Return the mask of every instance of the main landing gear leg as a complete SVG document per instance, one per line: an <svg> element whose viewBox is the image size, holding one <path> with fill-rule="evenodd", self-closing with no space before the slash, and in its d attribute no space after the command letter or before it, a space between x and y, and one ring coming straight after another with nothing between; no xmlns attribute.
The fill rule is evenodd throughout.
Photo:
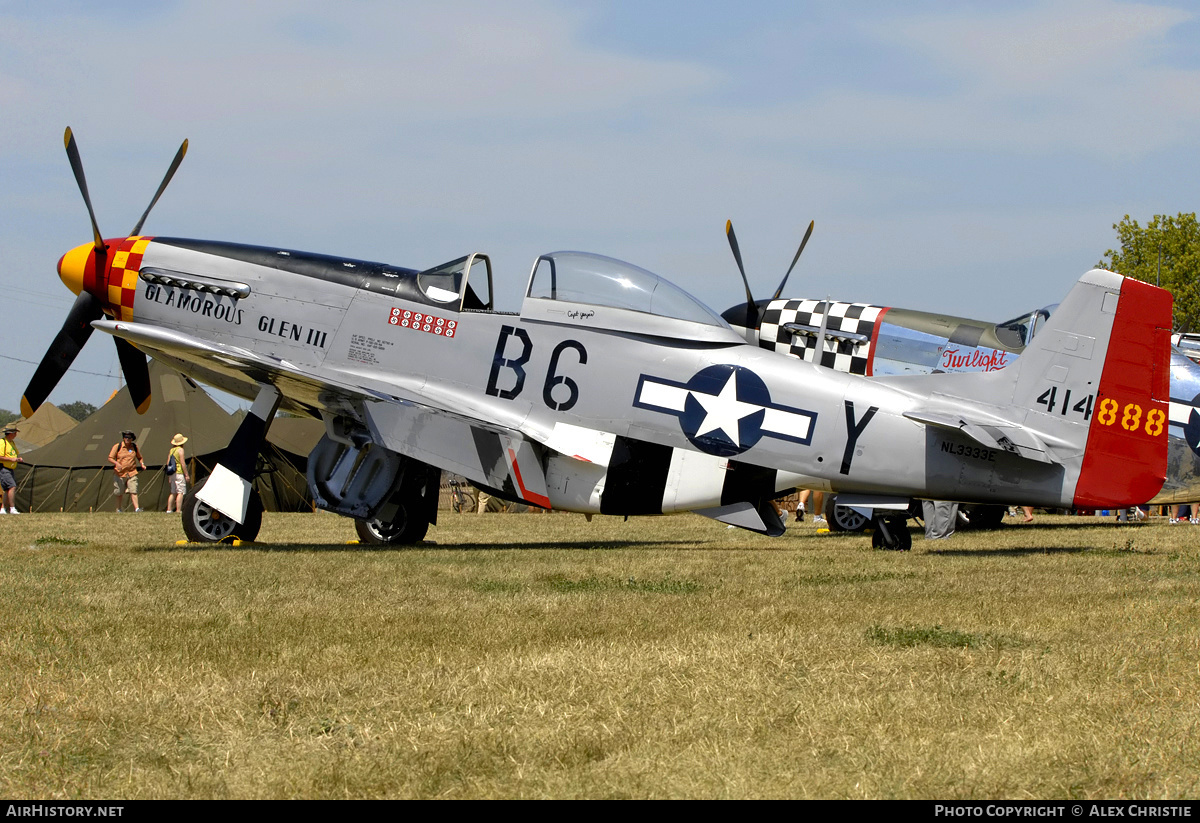
<svg viewBox="0 0 1200 823"><path fill-rule="evenodd" d="M872 548L897 551L907 551L911 549L912 539L907 527L907 520L902 516L885 516L877 514L874 523L874 532L872 536Z"/></svg>
<svg viewBox="0 0 1200 823"><path fill-rule="evenodd" d="M281 394L272 384L260 384L258 395L227 447L221 461L206 480L184 497L183 520L185 533L193 542L217 542L233 537L247 541L254 540L261 526L262 512L261 500L252 487L258 455L281 399Z"/></svg>
<svg viewBox="0 0 1200 823"><path fill-rule="evenodd" d="M355 519L356 531L362 544L388 545L392 546L418 544L423 541L431 524L436 522L437 508L441 474L440 470L414 460L403 459L401 467L401 475L395 489L386 503L380 507L376 517L365 519Z"/></svg>

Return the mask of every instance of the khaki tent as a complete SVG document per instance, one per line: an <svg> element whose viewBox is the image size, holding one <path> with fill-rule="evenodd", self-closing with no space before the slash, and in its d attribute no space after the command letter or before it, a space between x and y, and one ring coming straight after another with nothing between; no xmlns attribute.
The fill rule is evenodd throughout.
<svg viewBox="0 0 1200 823"><path fill-rule="evenodd" d="M16 438L16 444L22 455L36 448L44 446L77 426L77 421L51 403L43 403L30 418L21 418L11 422L20 430Z"/></svg>
<svg viewBox="0 0 1200 823"><path fill-rule="evenodd" d="M164 510L168 492L165 474L160 470L168 458L171 438L178 432L190 438L184 446L193 483L209 475L238 426L238 419L226 412L194 382L154 360L149 364L153 402L145 415L136 414L126 387L87 419L48 444L21 454L27 462L18 467L17 508L23 511L114 511L113 469L107 458L111 448L121 440L121 430L133 430L148 470L139 473L139 501L145 510ZM304 473L307 455L289 454L268 441L259 462L260 475L255 482L267 510L311 511Z"/></svg>

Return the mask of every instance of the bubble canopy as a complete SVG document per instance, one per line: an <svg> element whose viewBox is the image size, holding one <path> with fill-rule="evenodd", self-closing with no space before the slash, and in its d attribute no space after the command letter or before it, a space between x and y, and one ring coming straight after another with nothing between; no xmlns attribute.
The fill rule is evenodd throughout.
<svg viewBox="0 0 1200 823"><path fill-rule="evenodd" d="M662 277L632 264L601 255L579 252L556 252L540 256L534 266L526 296L527 301L554 301L560 303L622 310L728 329L728 325L720 316L694 297Z"/></svg>

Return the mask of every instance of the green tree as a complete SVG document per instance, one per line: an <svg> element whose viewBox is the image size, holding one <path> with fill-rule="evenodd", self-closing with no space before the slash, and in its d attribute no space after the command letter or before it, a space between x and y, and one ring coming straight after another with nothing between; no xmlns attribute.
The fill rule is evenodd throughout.
<svg viewBox="0 0 1200 823"><path fill-rule="evenodd" d="M1117 232L1120 249L1108 249L1098 266L1148 283L1160 285L1172 292L1174 299L1174 324L1176 329L1200 331L1200 225L1194 212L1175 216L1155 215L1144 228L1127 215L1113 227Z"/></svg>
<svg viewBox="0 0 1200 823"><path fill-rule="evenodd" d="M89 403L82 401L75 401L70 403L59 406L59 409L77 421L82 421L96 411L97 407Z"/></svg>
<svg viewBox="0 0 1200 823"><path fill-rule="evenodd" d="M6 409L0 409L0 424L6 424L11 422L20 418L20 415Z"/></svg>

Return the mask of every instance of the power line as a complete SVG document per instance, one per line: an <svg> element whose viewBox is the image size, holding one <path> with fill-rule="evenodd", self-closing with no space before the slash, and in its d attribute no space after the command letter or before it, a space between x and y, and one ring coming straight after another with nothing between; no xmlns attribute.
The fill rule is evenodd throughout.
<svg viewBox="0 0 1200 823"><path fill-rule="evenodd" d="M44 296L44 300L35 299L28 296L17 295L15 302L28 305L54 309L61 309L70 305L71 301L62 300L48 295Z"/></svg>
<svg viewBox="0 0 1200 823"><path fill-rule="evenodd" d="M81 369L71 369L73 372L109 378L115 378L119 376L114 373L101 373L89 371ZM32 361L1 354L0 358L12 360L19 362L35 365L40 365L39 361Z"/></svg>

